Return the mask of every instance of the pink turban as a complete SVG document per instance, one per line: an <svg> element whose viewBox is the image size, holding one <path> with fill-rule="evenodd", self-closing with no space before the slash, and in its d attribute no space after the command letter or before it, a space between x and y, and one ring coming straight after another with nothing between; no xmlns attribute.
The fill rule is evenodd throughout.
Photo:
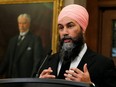
<svg viewBox="0 0 116 87"><path fill-rule="evenodd" d="M86 9L83 7L79 5L75 4L70 4L72 5L69 5L63 8L60 13L58 17L58 22L64 18L64 17L68 17L74 20L82 27L83 31L86 31L87 25L88 25L89 15Z"/></svg>

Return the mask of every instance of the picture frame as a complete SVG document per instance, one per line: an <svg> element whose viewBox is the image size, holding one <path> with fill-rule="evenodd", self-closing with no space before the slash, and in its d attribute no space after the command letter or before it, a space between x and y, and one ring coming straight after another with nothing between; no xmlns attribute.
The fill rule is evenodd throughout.
<svg viewBox="0 0 116 87"><path fill-rule="evenodd" d="M30 14L32 20L31 25L31 30L35 35L39 35L41 37L43 46L46 54L51 48L53 53L57 52L58 36L57 27L57 20L58 14L62 6L62 0L0 0L0 54L1 52L0 58L3 58L5 54L10 38L11 38L17 34L18 34L19 30L18 32L17 16L22 13L25 13Z"/></svg>

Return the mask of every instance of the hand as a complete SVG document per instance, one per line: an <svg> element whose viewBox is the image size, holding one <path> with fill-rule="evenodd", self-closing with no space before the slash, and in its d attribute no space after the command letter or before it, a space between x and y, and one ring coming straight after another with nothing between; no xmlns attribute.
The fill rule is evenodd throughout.
<svg viewBox="0 0 116 87"><path fill-rule="evenodd" d="M51 75L51 74L53 71L50 66L48 69L43 70L39 77L40 78L55 78L55 75Z"/></svg>
<svg viewBox="0 0 116 87"><path fill-rule="evenodd" d="M75 68L71 68L70 70L66 70L66 73L64 75L66 80L68 80L80 82L92 83L90 77L87 67L87 64L85 64L83 68L83 71L79 70L81 69Z"/></svg>

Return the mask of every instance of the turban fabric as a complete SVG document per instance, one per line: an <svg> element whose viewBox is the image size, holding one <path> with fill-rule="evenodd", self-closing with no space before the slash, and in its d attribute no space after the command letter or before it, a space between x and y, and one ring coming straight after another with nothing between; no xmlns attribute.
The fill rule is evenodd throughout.
<svg viewBox="0 0 116 87"><path fill-rule="evenodd" d="M88 25L89 15L86 9L82 6L75 4L70 4L72 5L67 5L67 6L63 8L59 14L58 18L58 22L64 18L64 17L68 17L74 20L80 25L84 32L85 30L86 32L86 29Z"/></svg>

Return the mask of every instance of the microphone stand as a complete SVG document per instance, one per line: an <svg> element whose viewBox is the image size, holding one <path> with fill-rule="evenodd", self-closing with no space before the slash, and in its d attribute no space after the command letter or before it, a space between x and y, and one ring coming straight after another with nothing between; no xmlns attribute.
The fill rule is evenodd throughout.
<svg viewBox="0 0 116 87"><path fill-rule="evenodd" d="M36 74L37 79L38 78L40 70L50 55L51 55L52 51L51 49L49 53L48 51L48 53L43 61Z"/></svg>

